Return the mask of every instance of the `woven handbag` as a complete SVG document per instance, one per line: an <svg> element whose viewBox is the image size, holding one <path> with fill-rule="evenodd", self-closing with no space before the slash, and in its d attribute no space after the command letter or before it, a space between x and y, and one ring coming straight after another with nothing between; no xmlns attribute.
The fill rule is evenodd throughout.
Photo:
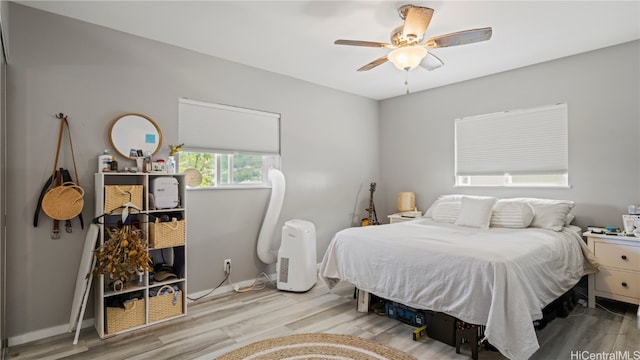
<svg viewBox="0 0 640 360"><path fill-rule="evenodd" d="M51 188L45 195L42 201L42 208L45 214L55 220L69 220L79 215L82 211L84 204L84 189L73 182L66 182L61 185Z"/></svg>
<svg viewBox="0 0 640 360"><path fill-rule="evenodd" d="M46 215L55 220L69 220L79 215L82 211L84 204L84 190L80 187L71 138L70 130L66 116L60 114L59 118L61 121L56 154L52 178L56 178L56 173L64 129L66 126L69 134L69 140L74 169L77 183L71 182L66 182L57 186L53 186L47 191L42 200L42 209Z"/></svg>

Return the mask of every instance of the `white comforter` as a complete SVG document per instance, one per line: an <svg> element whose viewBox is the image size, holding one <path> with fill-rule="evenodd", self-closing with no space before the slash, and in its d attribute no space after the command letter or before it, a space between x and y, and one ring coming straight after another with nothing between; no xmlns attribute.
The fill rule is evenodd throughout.
<svg viewBox="0 0 640 360"><path fill-rule="evenodd" d="M575 229L565 228L560 232L534 228L518 229L494 228L484 230L421 219L395 224L344 229L335 235L324 256L320 274L330 288L341 280L347 281L364 290L386 299L391 300L416 308L443 312L469 323L486 325L485 336L504 355L513 359L528 359L539 347L532 321L542 318L542 309L576 284L582 276L598 267Z"/></svg>

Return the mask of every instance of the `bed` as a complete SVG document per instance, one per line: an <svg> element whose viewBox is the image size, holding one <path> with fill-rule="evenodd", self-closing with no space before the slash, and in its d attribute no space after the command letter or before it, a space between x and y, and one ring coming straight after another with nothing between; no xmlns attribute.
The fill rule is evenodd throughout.
<svg viewBox="0 0 640 360"><path fill-rule="evenodd" d="M542 319L542 309L577 284L583 275L597 271L598 263L580 237L580 228L570 225L573 202L531 198L503 199L449 195L439 198L422 218L411 221L379 226L349 228L336 233L329 245L321 264L320 275L330 288L340 281L350 282L360 289L385 299L397 302L414 308L446 313L468 323L485 326L485 338L505 356L512 359L528 359L539 347L532 321Z"/></svg>

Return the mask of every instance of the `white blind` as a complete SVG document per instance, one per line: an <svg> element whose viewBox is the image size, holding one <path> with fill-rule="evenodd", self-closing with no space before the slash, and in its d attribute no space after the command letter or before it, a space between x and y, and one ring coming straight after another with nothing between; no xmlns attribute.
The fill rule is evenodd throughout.
<svg viewBox="0 0 640 360"><path fill-rule="evenodd" d="M278 114L219 104L215 104L180 98L179 103L179 141L189 148L210 149L237 152L276 154L280 154L280 115Z"/></svg>
<svg viewBox="0 0 640 360"><path fill-rule="evenodd" d="M532 109L508 111L455 119L456 155L456 176L512 174L531 174L568 172L568 125L566 104L557 104Z"/></svg>

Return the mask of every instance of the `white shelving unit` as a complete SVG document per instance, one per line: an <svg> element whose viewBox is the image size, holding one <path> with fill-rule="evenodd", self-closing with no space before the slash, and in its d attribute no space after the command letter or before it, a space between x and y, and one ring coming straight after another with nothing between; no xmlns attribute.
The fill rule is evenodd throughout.
<svg viewBox="0 0 640 360"><path fill-rule="evenodd" d="M184 175L178 174L150 173L113 173L95 173L95 215L100 216L105 214L105 186L115 185L123 187L138 185L142 185L142 209L138 214L130 214L131 225L141 228L145 240L148 245L147 250L155 265L163 263L172 266L178 278L161 281L151 280L148 272L144 273L142 283L138 285L133 282L123 290L116 291L110 286L105 275L94 276L95 318L95 327L101 339L186 315L187 276L186 271L187 263L186 252L187 240L186 197ZM175 217L184 221L184 244L153 249L149 237L149 222L166 215L170 219ZM177 208L153 210L149 195L150 187L156 177L172 177L178 180L179 204ZM168 315L158 310L163 307L156 305L159 298L150 299L152 295L165 285L178 287L180 291L171 296L176 307L170 310ZM105 242L105 228L117 227L123 217L119 214L103 215L100 226L102 236L98 241L99 246ZM137 298L130 308L121 309L111 306L117 297ZM115 330L113 324L118 324ZM108 314L112 314L111 320Z"/></svg>

